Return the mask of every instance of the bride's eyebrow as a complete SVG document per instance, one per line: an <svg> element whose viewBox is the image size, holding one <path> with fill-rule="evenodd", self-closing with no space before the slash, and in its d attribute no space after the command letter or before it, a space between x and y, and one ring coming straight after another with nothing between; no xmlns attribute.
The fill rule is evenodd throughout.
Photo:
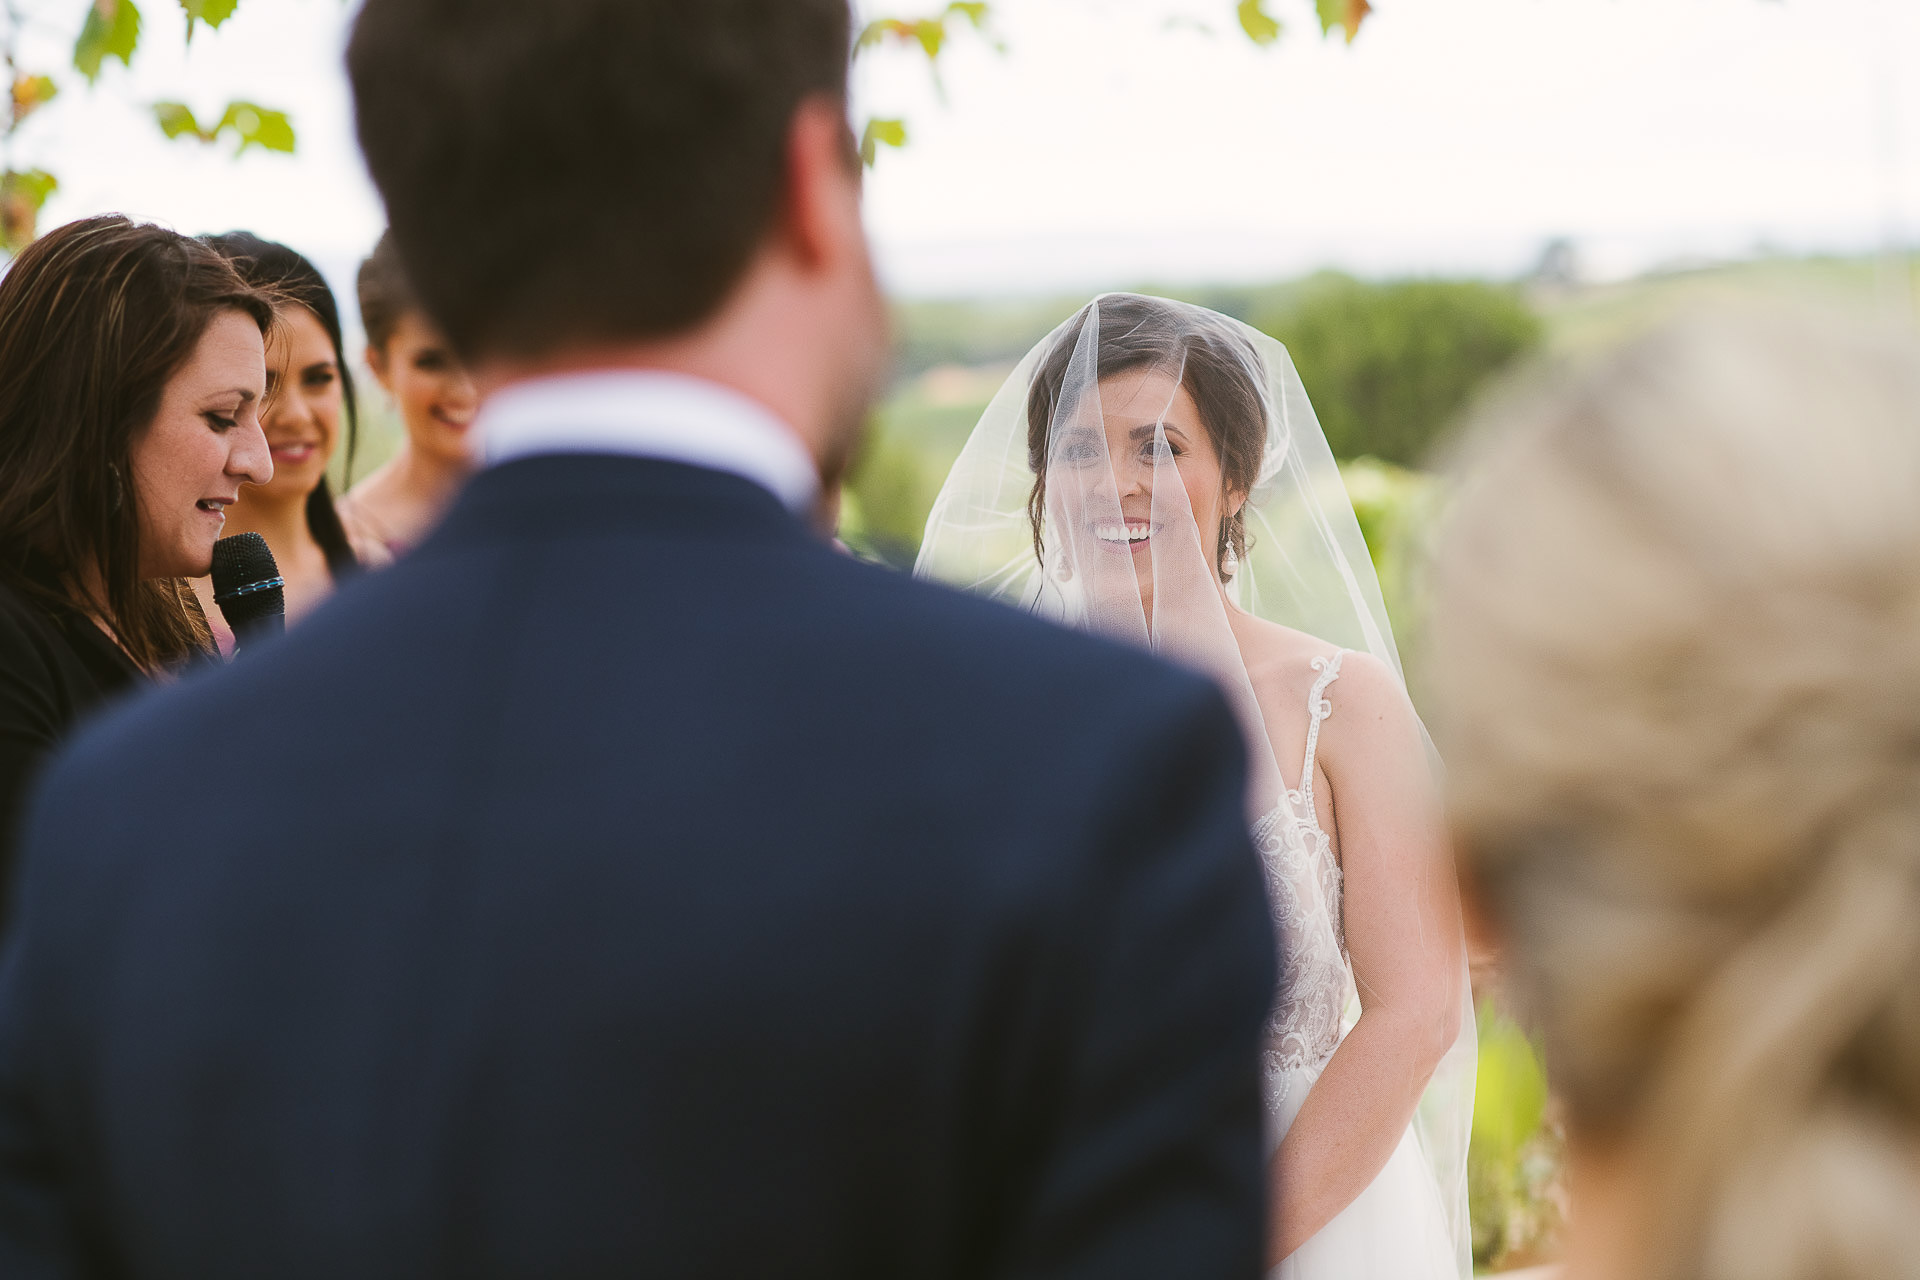
<svg viewBox="0 0 1920 1280"><path fill-rule="evenodd" d="M1142 440L1154 434L1158 430L1164 430L1168 435L1178 437L1184 440L1184 433L1176 424L1163 420L1141 424L1129 429L1129 438L1133 440Z"/></svg>

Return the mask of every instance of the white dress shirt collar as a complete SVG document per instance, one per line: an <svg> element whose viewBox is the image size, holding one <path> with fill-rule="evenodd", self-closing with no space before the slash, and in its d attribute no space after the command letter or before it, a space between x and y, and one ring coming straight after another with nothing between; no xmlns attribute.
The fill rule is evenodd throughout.
<svg viewBox="0 0 1920 1280"><path fill-rule="evenodd" d="M508 385L489 397L475 423L488 465L541 454L612 453L657 458L735 474L767 488L795 515L809 516L819 493L816 463L791 429L765 407L741 393L701 378L659 371L597 370L527 380Z"/></svg>

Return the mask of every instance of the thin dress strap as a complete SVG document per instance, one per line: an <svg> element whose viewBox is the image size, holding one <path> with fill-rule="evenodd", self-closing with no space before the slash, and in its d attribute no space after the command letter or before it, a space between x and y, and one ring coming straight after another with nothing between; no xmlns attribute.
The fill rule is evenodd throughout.
<svg viewBox="0 0 1920 1280"><path fill-rule="evenodd" d="M1347 652L1343 649L1328 657L1317 657L1311 660L1311 667L1320 673L1311 688L1308 699L1309 722L1300 789L1303 815L1318 828L1317 812L1314 802L1313 789L1318 739L1323 721L1331 714L1332 704L1325 695L1329 685L1338 678L1342 662Z"/></svg>

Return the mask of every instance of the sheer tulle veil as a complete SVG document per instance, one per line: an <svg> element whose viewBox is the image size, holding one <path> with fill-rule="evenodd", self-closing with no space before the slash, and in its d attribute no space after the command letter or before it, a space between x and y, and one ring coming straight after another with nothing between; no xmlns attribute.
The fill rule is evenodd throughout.
<svg viewBox="0 0 1920 1280"><path fill-rule="evenodd" d="M1249 823L1302 803L1298 781L1290 787L1268 736L1227 613L1231 607L1379 659L1399 674L1399 656L1373 567L1335 461L1287 351L1272 338L1223 315L1187 304L1123 293L1098 297L1047 336L1021 361L986 409L934 503L915 570L1071 626L1107 632L1195 668L1216 679L1239 715L1250 749ZM1463 1276L1471 1273L1465 1170L1475 1068L1475 1041L1470 995L1459 1038L1427 1089L1414 1123L1423 1154L1433 1168ZM1237 528L1202 535L1162 424L1170 390L1221 387L1199 410L1241 421L1244 449L1220 451L1229 486L1245 493ZM1337 909L1313 876L1301 897L1337 937ZM1109 444L1110 418L1131 434L1120 458ZM1143 546L1151 560L1151 591L1143 591L1137 569ZM1359 1015L1349 987L1347 1023Z"/></svg>

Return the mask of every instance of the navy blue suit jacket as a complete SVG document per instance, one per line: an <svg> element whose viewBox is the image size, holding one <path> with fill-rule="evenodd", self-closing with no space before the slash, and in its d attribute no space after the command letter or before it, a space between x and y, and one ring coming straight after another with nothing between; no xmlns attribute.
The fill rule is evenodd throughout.
<svg viewBox="0 0 1920 1280"><path fill-rule="evenodd" d="M220 1277L1255 1277L1261 1269L1264 1202L1257 1044L1274 982L1271 929L1242 811L1242 751L1223 700L1206 684L1143 656L839 556L746 480L671 463L582 455L519 460L480 475L436 535L398 567L356 583L285 639L139 701L83 735L52 770L27 828L21 903L0 982L0 1276Z"/></svg>

